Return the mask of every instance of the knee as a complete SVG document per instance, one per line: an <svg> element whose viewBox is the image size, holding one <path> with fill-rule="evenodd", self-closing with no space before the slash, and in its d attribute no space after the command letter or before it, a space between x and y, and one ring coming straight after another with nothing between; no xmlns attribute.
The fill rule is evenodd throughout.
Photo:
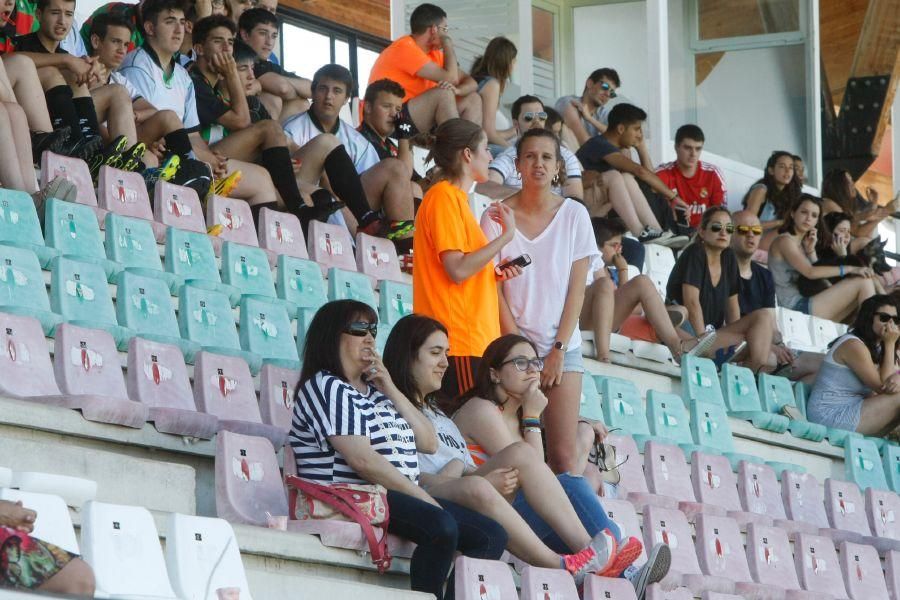
<svg viewBox="0 0 900 600"><path fill-rule="evenodd" d="M403 181L410 179L412 175L412 169L407 166L404 162L396 158L390 158L382 159L381 162L386 165L386 167L389 171L392 177L396 177Z"/></svg>
<svg viewBox="0 0 900 600"><path fill-rule="evenodd" d="M111 84L112 90L112 102L111 106L114 106L119 103L123 106L131 107L131 99L127 89L123 85L117 84Z"/></svg>
<svg viewBox="0 0 900 600"><path fill-rule="evenodd" d="M763 326L774 327L774 313L767 309L759 309L751 313L755 324Z"/></svg>
<svg viewBox="0 0 900 600"><path fill-rule="evenodd" d="M520 476L522 470L535 461L536 455L536 451L532 446L525 442L516 442L504 448L503 453L504 462L508 465L520 470Z"/></svg>
<svg viewBox="0 0 900 600"><path fill-rule="evenodd" d="M429 520L429 532L431 535L431 544L448 548L453 549L457 548L458 536L458 527L456 521L450 513L444 510L440 510L435 514L434 518Z"/></svg>
<svg viewBox="0 0 900 600"><path fill-rule="evenodd" d="M8 73L18 74L27 71L36 71L36 68L32 59L22 54L7 54L3 56L3 63Z"/></svg>
<svg viewBox="0 0 900 600"><path fill-rule="evenodd" d="M486 513L491 512L492 507L496 506L498 500L505 501L500 497L498 492L488 480L480 476L467 476L460 481L467 500L466 505L479 512Z"/></svg>
<svg viewBox="0 0 900 600"><path fill-rule="evenodd" d="M604 303L609 299L613 299L616 289L615 285L610 277L604 277L597 280L592 284L594 288L595 297L601 298Z"/></svg>
<svg viewBox="0 0 900 600"><path fill-rule="evenodd" d="M315 137L312 141L316 143L317 146L322 148L329 152L341 145L341 141L334 135L329 133L324 133Z"/></svg>
<svg viewBox="0 0 900 600"><path fill-rule="evenodd" d="M70 571L70 577L65 588L64 593L87 597L93 597L95 592L95 580L92 568L80 558L75 558L69 563Z"/></svg>
<svg viewBox="0 0 900 600"><path fill-rule="evenodd" d="M644 274L640 274L629 281L633 281L635 286L637 286L641 292L647 292L651 291L656 292L656 289L652 281L648 276Z"/></svg>

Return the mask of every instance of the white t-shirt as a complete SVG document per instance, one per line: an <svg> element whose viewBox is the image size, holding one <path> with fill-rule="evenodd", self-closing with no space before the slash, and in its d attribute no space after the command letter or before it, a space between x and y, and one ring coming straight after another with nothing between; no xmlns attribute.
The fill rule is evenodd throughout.
<svg viewBox="0 0 900 600"><path fill-rule="evenodd" d="M555 342L566 298L572 263L587 256L592 263L600 255L587 209L575 200L565 199L548 227L533 239L529 240L518 229L511 241L503 247L495 260L498 265L527 253L533 261L519 277L503 282L504 295L520 331L536 345L540 356L547 356ZM485 213L481 220L482 228L489 240L499 237L503 229ZM581 346L581 330L576 326L567 344L570 350ZM591 279L591 268L585 282Z"/></svg>
<svg viewBox="0 0 900 600"><path fill-rule="evenodd" d="M128 92L132 102L142 97L142 96L130 81L119 72L115 71L110 73L109 83L122 85Z"/></svg>
<svg viewBox="0 0 900 600"><path fill-rule="evenodd" d="M363 135L346 123L339 119L337 132L333 133L344 146L356 169L359 174L369 169L380 161L376 150ZM299 146L303 146L323 132L313 121L310 111L294 116L284 123L283 127L286 134Z"/></svg>
<svg viewBox="0 0 900 600"><path fill-rule="evenodd" d="M197 110L194 85L190 75L178 62L173 60L173 71L171 77L166 78L156 56L151 55L149 47L139 47L127 55L119 69L120 73L129 81L137 92L158 110L171 110L177 114L188 131L197 130L200 125Z"/></svg>
<svg viewBox="0 0 900 600"><path fill-rule="evenodd" d="M438 450L433 454L418 453L419 470L424 473L433 474L438 472L453 460L459 460L468 468L474 469L476 465L472 459L463 436L458 428L452 420L439 410L426 407L423 412L428 417L435 429L438 440Z"/></svg>
<svg viewBox="0 0 900 600"><path fill-rule="evenodd" d="M493 159L489 165L489 169L498 172L503 178L503 185L516 188L521 188L521 179L515 165L517 154L515 145L505 149ZM583 169L575 154L565 147L561 145L561 155L564 162L566 179L581 179ZM554 193L561 194L561 186L553 186Z"/></svg>

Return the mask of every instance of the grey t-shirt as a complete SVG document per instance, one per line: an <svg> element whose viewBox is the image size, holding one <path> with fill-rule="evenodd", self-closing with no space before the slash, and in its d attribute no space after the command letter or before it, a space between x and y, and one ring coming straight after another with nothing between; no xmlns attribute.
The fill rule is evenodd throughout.
<svg viewBox="0 0 900 600"><path fill-rule="evenodd" d="M571 104L572 100L580 101L580 97L575 95L569 95L558 99L554 106L555 110L562 116L567 107ZM599 106L595 112L594 117L597 121L606 125L608 121L608 110L603 106ZM587 132L590 136L594 136L600 133L593 124L581 116L581 122Z"/></svg>
<svg viewBox="0 0 900 600"><path fill-rule="evenodd" d="M418 453L419 468L422 473L433 474L437 473L453 460L460 460L468 468L475 468L474 462L469 454L465 440L455 423L441 411L429 407L423 410L435 428L438 440L438 450L433 454Z"/></svg>

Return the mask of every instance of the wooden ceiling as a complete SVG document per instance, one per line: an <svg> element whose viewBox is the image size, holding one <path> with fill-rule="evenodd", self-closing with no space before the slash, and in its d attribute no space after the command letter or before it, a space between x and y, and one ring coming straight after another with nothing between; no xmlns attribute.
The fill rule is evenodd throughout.
<svg viewBox="0 0 900 600"><path fill-rule="evenodd" d="M851 72L859 38L870 0L822 0L819 5L820 15L820 49L822 62L834 103L838 107L842 101L847 80Z"/></svg>
<svg viewBox="0 0 900 600"><path fill-rule="evenodd" d="M389 0L279 0L279 4L296 10L343 26L358 31L390 41L390 31L390 7Z"/></svg>

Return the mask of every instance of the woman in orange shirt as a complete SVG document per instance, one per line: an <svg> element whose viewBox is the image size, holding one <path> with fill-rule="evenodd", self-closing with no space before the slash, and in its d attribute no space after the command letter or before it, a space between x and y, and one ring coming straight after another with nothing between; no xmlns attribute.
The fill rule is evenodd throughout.
<svg viewBox="0 0 900 600"><path fill-rule="evenodd" d="M471 210L467 193L476 183L486 181L491 158L485 132L476 124L457 118L446 121L437 128L430 157L440 170L442 179L428 190L417 213L414 238L413 300L415 312L434 318L447 327L450 341L450 366L444 378L442 391L449 397L455 397L472 387L478 363L487 345L500 335L497 281L521 275L520 267L509 267L499 276L495 274L493 258L513 237L516 228L513 210L498 202L488 209L490 215L503 229L502 234L489 243Z"/></svg>

